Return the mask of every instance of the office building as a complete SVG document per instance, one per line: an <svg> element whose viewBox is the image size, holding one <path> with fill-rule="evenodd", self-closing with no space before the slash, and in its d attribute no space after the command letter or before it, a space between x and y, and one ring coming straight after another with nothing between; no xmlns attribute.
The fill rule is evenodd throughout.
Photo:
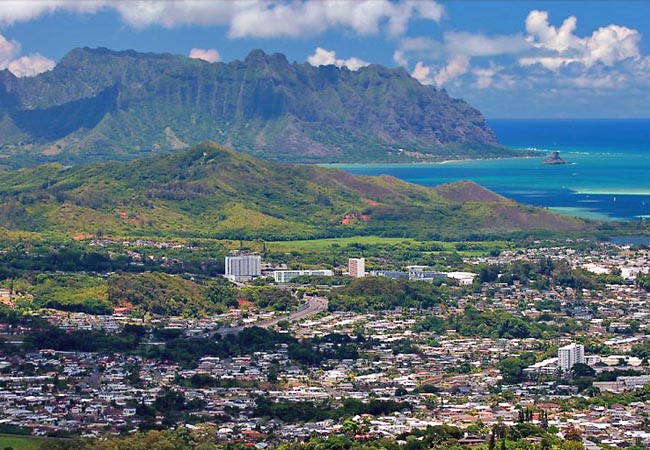
<svg viewBox="0 0 650 450"><path fill-rule="evenodd" d="M273 275L274 279L277 283L286 283L290 282L294 278L301 276L333 276L333 271L328 269L317 269L315 270L279 270L273 271Z"/></svg>
<svg viewBox="0 0 650 450"><path fill-rule="evenodd" d="M243 255L229 256L225 258L225 277L232 281L246 281L261 276L261 256L257 254L245 254Z"/></svg>

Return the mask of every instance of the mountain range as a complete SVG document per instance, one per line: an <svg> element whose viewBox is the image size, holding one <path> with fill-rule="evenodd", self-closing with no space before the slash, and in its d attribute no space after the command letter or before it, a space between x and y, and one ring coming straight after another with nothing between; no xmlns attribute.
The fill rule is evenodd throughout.
<svg viewBox="0 0 650 450"><path fill-rule="evenodd" d="M12 168L46 162L69 164L137 159L156 154L165 154L210 140L268 160L309 163L316 162L356 162L411 161L508 156L512 151L498 145L496 137L480 113L462 100L449 97L445 91L422 85L403 69L371 65L355 71L342 67L290 63L284 55L253 50L243 61L213 63L176 55L80 48L70 51L52 70L34 77L17 78L7 70L0 71L0 164Z"/></svg>
<svg viewBox="0 0 650 450"><path fill-rule="evenodd" d="M311 165L295 165L263 161L216 144L207 142L172 154L128 162L113 162L67 167L56 164L0 172L0 228L52 233L69 237L91 235L127 237L212 238L280 240L359 235L373 235L435 239L463 239L542 230L562 233L594 230L594 224L516 203L468 181L449 184L432 189L407 183L389 176L373 177L356 176L344 171Z"/></svg>

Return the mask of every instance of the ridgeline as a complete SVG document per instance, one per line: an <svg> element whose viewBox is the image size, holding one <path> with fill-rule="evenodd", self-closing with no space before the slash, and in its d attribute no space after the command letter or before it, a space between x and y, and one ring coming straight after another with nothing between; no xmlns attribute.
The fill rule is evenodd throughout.
<svg viewBox="0 0 650 450"><path fill-rule="evenodd" d="M53 164L0 173L0 226L8 229L54 233L66 236L87 235L193 238L284 240L365 235L408 237L423 239L468 239L544 230L551 233L591 230L593 226L589 222L518 204L470 182L455 183L432 189L407 183L392 177L361 177L336 169L275 163L254 158L213 143L203 143L188 150L141 160L69 167Z"/></svg>
<svg viewBox="0 0 650 450"><path fill-rule="evenodd" d="M212 63L177 55L81 48L68 53L53 70L34 77L17 78L7 70L0 71L0 164L12 168L47 162L68 164L137 159L156 154L164 154L210 140L267 160L290 162L346 162L421 161L461 158L485 158L511 155L512 151L498 145L495 136L480 113L462 100L450 98L445 91L422 85L403 69L371 65L355 71L333 66L314 67L308 64L289 63L284 55L253 50L244 61Z"/></svg>

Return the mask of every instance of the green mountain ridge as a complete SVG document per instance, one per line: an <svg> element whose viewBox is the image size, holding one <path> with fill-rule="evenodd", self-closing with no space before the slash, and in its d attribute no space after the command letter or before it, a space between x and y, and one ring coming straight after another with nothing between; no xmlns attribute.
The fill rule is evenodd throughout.
<svg viewBox="0 0 650 450"><path fill-rule="evenodd" d="M52 164L0 173L0 228L55 233L67 236L97 234L123 236L284 240L361 235L374 235L431 239L463 238L540 230L559 232L584 231L594 229L591 223L515 203L470 182L455 183L432 189L407 183L389 176L361 177L337 169L267 162L234 151L213 143L203 143L188 150L141 160L68 167Z"/></svg>
<svg viewBox="0 0 650 450"><path fill-rule="evenodd" d="M212 63L177 55L81 48L68 53L53 70L34 77L16 78L8 70L0 71L0 163L10 167L46 162L72 164L111 160L130 160L172 151L210 140L268 160L296 162L410 161L424 159L475 158L511 155L512 151L498 145L494 134L479 112L461 100L450 98L445 91L422 85L402 68L392 69L375 64L355 71L333 66L314 67L308 64L289 63L284 55L253 50L244 61Z"/></svg>

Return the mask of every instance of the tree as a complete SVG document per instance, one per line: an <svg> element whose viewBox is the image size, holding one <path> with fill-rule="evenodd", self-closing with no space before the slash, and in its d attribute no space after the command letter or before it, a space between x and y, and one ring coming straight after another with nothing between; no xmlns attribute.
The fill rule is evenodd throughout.
<svg viewBox="0 0 650 450"><path fill-rule="evenodd" d="M595 370L590 366L583 363L575 363L571 369L572 376L576 377L585 376L594 377L596 374Z"/></svg>
<svg viewBox="0 0 650 450"><path fill-rule="evenodd" d="M576 428L573 424L569 424L564 433L564 436L565 440L569 441L582 442L582 439L580 430Z"/></svg>
<svg viewBox="0 0 650 450"><path fill-rule="evenodd" d="M510 357L506 358L499 363L499 368L504 382L509 384L513 384L521 381L523 374L523 369L525 366L523 362L518 358Z"/></svg>

